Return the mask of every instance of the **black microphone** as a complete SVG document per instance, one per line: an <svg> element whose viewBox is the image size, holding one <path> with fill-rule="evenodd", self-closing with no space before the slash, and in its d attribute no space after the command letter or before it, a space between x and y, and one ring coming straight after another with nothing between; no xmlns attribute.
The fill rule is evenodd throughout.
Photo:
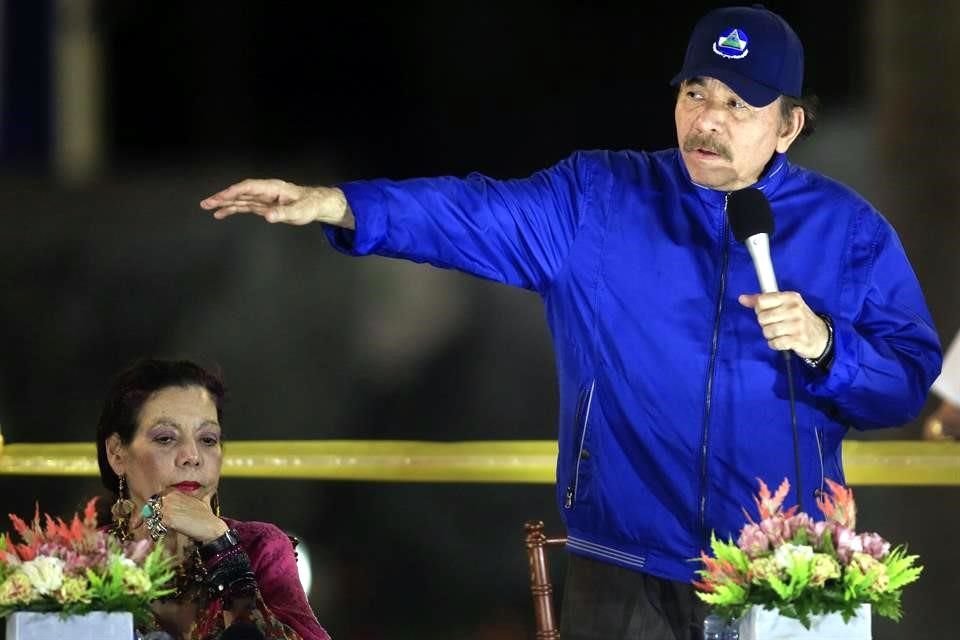
<svg viewBox="0 0 960 640"><path fill-rule="evenodd" d="M727 198L726 211L731 229L736 240L745 244L751 256L762 293L768 293L779 291L770 255L769 240L774 230L773 212L766 196L758 189L750 187L729 193ZM783 351L787 376L792 429L793 433L796 496L799 510L803 511L798 433L796 417L795 398L790 351Z"/></svg>
<svg viewBox="0 0 960 640"><path fill-rule="evenodd" d="M769 240L774 230L773 214L769 202L762 192L754 187L730 192L727 201L727 216L733 233L736 240L745 244L752 258L762 292L767 293L779 291L770 255Z"/></svg>

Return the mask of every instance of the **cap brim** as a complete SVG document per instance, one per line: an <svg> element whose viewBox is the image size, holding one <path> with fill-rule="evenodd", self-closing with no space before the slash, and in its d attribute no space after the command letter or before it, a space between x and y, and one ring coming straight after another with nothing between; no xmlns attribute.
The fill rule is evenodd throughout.
<svg viewBox="0 0 960 640"><path fill-rule="evenodd" d="M764 107L775 101L781 94L776 90L756 82L729 69L704 67L689 70L685 69L675 76L671 82L672 86L679 86L683 81L696 77L708 77L716 79L729 86L735 93L753 107Z"/></svg>

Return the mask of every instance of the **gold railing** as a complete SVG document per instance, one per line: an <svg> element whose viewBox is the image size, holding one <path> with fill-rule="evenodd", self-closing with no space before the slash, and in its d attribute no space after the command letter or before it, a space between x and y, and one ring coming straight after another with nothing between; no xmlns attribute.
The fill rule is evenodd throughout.
<svg viewBox="0 0 960 640"><path fill-rule="evenodd" d="M423 482L553 483L557 450L556 441L487 441L449 442L342 440L284 441L231 441L226 444L223 475L227 477ZM853 485L960 485L960 442L886 441L850 441L844 442L843 452L847 481ZM92 443L21 443L4 445L0 438L0 475L94 476L98 474L95 448Z"/></svg>

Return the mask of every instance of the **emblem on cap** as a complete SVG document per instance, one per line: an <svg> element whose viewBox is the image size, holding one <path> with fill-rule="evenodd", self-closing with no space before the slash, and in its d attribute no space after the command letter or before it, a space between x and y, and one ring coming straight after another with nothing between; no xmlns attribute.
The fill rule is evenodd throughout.
<svg viewBox="0 0 960 640"><path fill-rule="evenodd" d="M725 35L721 35L713 45L713 50L716 54L729 59L740 59L746 57L749 52L747 47L748 43L748 39L745 33L741 30L735 28Z"/></svg>

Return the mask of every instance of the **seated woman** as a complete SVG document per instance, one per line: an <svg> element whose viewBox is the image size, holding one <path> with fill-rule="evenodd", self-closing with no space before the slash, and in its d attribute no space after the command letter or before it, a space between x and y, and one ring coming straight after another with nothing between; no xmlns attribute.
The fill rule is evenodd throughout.
<svg viewBox="0 0 960 640"><path fill-rule="evenodd" d="M189 361L142 360L116 378L104 405L97 431L98 463L103 484L117 495L111 508L113 533L122 539L141 539L149 536L165 545L177 562L176 593L153 605L157 627L140 631L165 631L178 640L204 640L230 636L253 624L260 632L236 637L263 637L269 640L329 640L329 636L317 622L299 581L294 548L290 538L274 524L238 521L220 516L217 494L222 462L221 406L225 387L219 377ZM236 621L235 629L224 633Z"/></svg>

